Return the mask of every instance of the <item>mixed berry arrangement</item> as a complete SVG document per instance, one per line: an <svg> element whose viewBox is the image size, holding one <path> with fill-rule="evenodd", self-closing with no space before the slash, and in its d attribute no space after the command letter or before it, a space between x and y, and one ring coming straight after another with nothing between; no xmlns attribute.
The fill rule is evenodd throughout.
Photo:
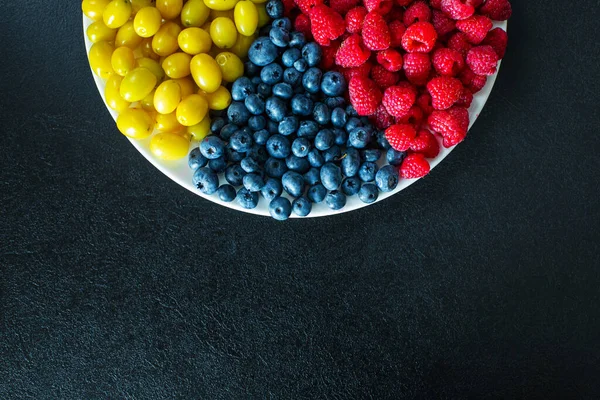
<svg viewBox="0 0 600 400"><path fill-rule="evenodd" d="M105 29L115 29L115 14L120 24L114 41L96 40L94 46L105 41L94 67L92 48L89 59L95 72L108 80L106 98L110 106L121 113L116 123L124 134L138 139L151 136L150 150L163 159L177 159L188 154L190 140L199 144L189 153L188 164L193 170L193 185L204 194L216 195L224 202L235 201L246 209L256 208L262 196L275 220L285 220L292 214L308 216L314 203L324 202L332 211L345 207L347 196L356 196L366 204L376 201L380 193L395 190L400 179L421 178L430 171L429 159L437 157L441 146L452 147L465 140L469 124L469 110L474 94L483 88L503 57L507 46L507 33L492 22L509 19L512 11L508 0L277 0L260 1L236 0L159 0L156 5L130 4L132 10L126 19L113 9L130 0L107 1L102 14ZM121 36L122 47L114 45L129 20L135 35L147 38L132 46ZM110 52L112 70L101 65L102 54ZM84 0L83 10L90 18L90 4L103 1ZM97 26L95 32L110 36Z"/></svg>

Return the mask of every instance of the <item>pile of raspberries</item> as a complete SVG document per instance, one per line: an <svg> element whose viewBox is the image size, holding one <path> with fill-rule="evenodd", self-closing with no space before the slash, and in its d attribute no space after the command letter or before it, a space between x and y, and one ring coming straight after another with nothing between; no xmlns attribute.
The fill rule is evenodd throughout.
<svg viewBox="0 0 600 400"><path fill-rule="evenodd" d="M418 178L430 172L427 158L437 157L439 151L439 144L433 133L441 135L443 147L452 147L465 139L469 124L468 109L475 94L485 86L488 76L495 73L498 61L504 57L507 43L507 33L499 28L492 29L494 21L508 20L512 12L509 0L283 0L286 13L294 22L294 28L320 44L323 50L322 69L341 71L349 82L349 99L359 116L369 116L378 129L385 130L385 137L394 150L410 153L404 164L412 167L400 169L403 178Z"/></svg>

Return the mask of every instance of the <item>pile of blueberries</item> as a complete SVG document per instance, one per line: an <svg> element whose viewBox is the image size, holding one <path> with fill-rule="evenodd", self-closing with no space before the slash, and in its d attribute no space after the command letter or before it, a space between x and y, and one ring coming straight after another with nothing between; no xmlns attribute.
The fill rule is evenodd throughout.
<svg viewBox="0 0 600 400"><path fill-rule="evenodd" d="M352 106L343 98L347 85L343 75L333 71L323 73L318 67L322 56L321 47L315 42L306 42L303 33L291 31L291 21L283 16L282 0L269 0L266 11L275 20L260 31L261 35L251 46L245 66L245 75L234 82L231 91L233 102L225 112L212 113L211 136L206 137L189 155L189 166L194 170L193 183L204 194L216 193L222 201L228 202L236 200L243 208L251 209L257 206L260 194L268 201L270 214L276 219L285 221L293 212L299 216L306 216L311 212L312 204L324 201L329 208L337 211L346 205L346 196L358 195L362 202L371 203L377 199L379 191L386 192L393 190L398 185L398 171L394 166L400 165L406 154L390 148L381 131L377 131L366 118L359 118ZM388 164L380 168L377 163L381 158L382 150L386 150ZM225 184L219 185L219 173L224 173ZM292 203L284 193L293 199Z"/></svg>

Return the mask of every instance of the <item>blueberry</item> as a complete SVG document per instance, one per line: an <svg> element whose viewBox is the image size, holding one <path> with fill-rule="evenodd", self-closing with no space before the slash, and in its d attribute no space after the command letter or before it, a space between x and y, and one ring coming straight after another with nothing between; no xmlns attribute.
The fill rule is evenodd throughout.
<svg viewBox="0 0 600 400"><path fill-rule="evenodd" d="M298 118L295 116L287 116L279 123L278 130L280 134L286 136L290 135L298 130L299 124Z"/></svg>
<svg viewBox="0 0 600 400"><path fill-rule="evenodd" d="M236 196L236 192L234 187L228 184L224 184L219 187L217 191L217 194L220 200L226 202L230 202L234 200Z"/></svg>
<svg viewBox="0 0 600 400"><path fill-rule="evenodd" d="M348 177L343 180L341 188L342 192L347 196L352 196L358 193L360 189L361 185L360 180L356 177Z"/></svg>
<svg viewBox="0 0 600 400"><path fill-rule="evenodd" d="M311 149L307 157L308 160L311 166L314 167L319 168L323 166L325 162L324 158L319 150L315 149Z"/></svg>
<svg viewBox="0 0 600 400"><path fill-rule="evenodd" d="M343 174L347 177L353 177L357 175L360 167L360 156L359 151L353 148L348 148L346 151L345 158L344 156L341 163L341 167Z"/></svg>
<svg viewBox="0 0 600 400"><path fill-rule="evenodd" d="M359 119L355 117L352 117L348 119L346 124L344 128L348 133L353 130L357 128L362 126L362 124ZM347 115L349 115L348 112Z"/></svg>
<svg viewBox="0 0 600 400"><path fill-rule="evenodd" d="M385 133L383 132L377 132L376 137L377 143L381 148L386 150L391 148L391 146L388 141L385 137Z"/></svg>
<svg viewBox="0 0 600 400"><path fill-rule="evenodd" d="M270 18L274 19L283 17L284 13L284 9L283 2L280 0L269 0L266 5L266 11Z"/></svg>
<svg viewBox="0 0 600 400"><path fill-rule="evenodd" d="M234 186L240 186L243 182L243 178L246 174L246 173L239 164L233 164L226 168L224 176L225 176L226 181L230 184Z"/></svg>
<svg viewBox="0 0 600 400"><path fill-rule="evenodd" d="M279 18L272 21L272 27L277 28L281 28L290 31L292 28L292 24L290 19L286 17L284 18Z"/></svg>
<svg viewBox="0 0 600 400"><path fill-rule="evenodd" d="M301 59L301 52L299 49L295 48L290 48L285 51L281 56L282 64L287 67L292 67L294 63L295 62L300 59Z"/></svg>
<svg viewBox="0 0 600 400"><path fill-rule="evenodd" d="M278 122L273 121L269 119L268 121L267 119L267 129L270 134L277 134L278 132Z"/></svg>
<svg viewBox="0 0 600 400"><path fill-rule="evenodd" d="M263 114L265 110L265 102L263 96L259 94L251 94L245 99L244 104L246 108L249 112L255 116ZM248 122L249 124L249 119Z"/></svg>
<svg viewBox="0 0 600 400"><path fill-rule="evenodd" d="M310 170L304 174L304 180L307 185L311 186L315 184L320 182L320 170L314 167L309 169Z"/></svg>
<svg viewBox="0 0 600 400"><path fill-rule="evenodd" d="M327 194L327 190L326 189L321 183L317 183L309 188L307 192L307 196L310 201L314 203L318 203L322 202L325 198Z"/></svg>
<svg viewBox="0 0 600 400"><path fill-rule="evenodd" d="M322 52L321 48L318 44L314 42L310 42L303 46L302 51L302 56L307 62L310 67L316 66L320 63L322 56Z"/></svg>
<svg viewBox="0 0 600 400"><path fill-rule="evenodd" d="M238 204L244 208L248 209L252 209L256 207L258 203L259 198L257 192L252 192L245 188L241 188L238 192L236 197Z"/></svg>
<svg viewBox="0 0 600 400"><path fill-rule="evenodd" d="M269 157L269 155L264 145L254 144L250 150L246 152L246 156L250 157L257 161L260 164L264 164L264 163Z"/></svg>
<svg viewBox="0 0 600 400"><path fill-rule="evenodd" d="M331 119L331 113L329 109L324 103L319 102L314 105L313 112L313 118L317 123L321 125L328 125Z"/></svg>
<svg viewBox="0 0 600 400"><path fill-rule="evenodd" d="M321 181L324 187L329 190L334 190L338 189L341 184L342 180L342 175L340 167L331 162L330 162L323 165L321 169L320 174Z"/></svg>
<svg viewBox="0 0 600 400"><path fill-rule="evenodd" d="M199 146L201 154L209 160L216 159L224 155L225 149L225 144L219 137L215 136L206 136L202 141Z"/></svg>
<svg viewBox="0 0 600 400"><path fill-rule="evenodd" d="M302 58L293 63L293 68L302 73L306 71L308 69L308 65L307 61L303 58Z"/></svg>
<svg viewBox="0 0 600 400"><path fill-rule="evenodd" d="M251 116L248 122L248 127L250 128L254 131L258 131L264 129L266 126L266 119L264 116L260 115Z"/></svg>
<svg viewBox="0 0 600 400"><path fill-rule="evenodd" d="M362 186L358 194L359 199L363 202L368 204L372 203L376 201L378 197L379 191L376 185L372 183L367 183Z"/></svg>
<svg viewBox="0 0 600 400"><path fill-rule="evenodd" d="M310 93L315 94L320 91L320 87L322 75L322 71L318 68L312 67L307 70L304 74L302 78L302 83L305 89Z"/></svg>
<svg viewBox="0 0 600 400"><path fill-rule="evenodd" d="M306 116L311 115L313 107L313 102L310 97L304 94L296 94L291 101L291 108L293 113L297 115Z"/></svg>
<svg viewBox="0 0 600 400"><path fill-rule="evenodd" d="M243 186L247 189L252 192L256 192L260 191L265 184L263 177L257 173L249 173L243 176Z"/></svg>
<svg viewBox="0 0 600 400"><path fill-rule="evenodd" d="M288 46L290 41L290 31L281 27L277 27L273 26L269 32L269 37L273 44L275 44L277 47L284 48Z"/></svg>
<svg viewBox="0 0 600 400"><path fill-rule="evenodd" d="M273 158L269 158L265 163L264 169L267 176L273 178L280 178L287 172L287 168L286 164L284 160Z"/></svg>
<svg viewBox="0 0 600 400"><path fill-rule="evenodd" d="M357 117L359 115L351 104L346 107L346 112L349 116L353 117Z"/></svg>
<svg viewBox="0 0 600 400"><path fill-rule="evenodd" d="M250 61L246 61L244 64L244 75L249 77L253 77L259 74L260 70L260 67Z"/></svg>
<svg viewBox="0 0 600 400"><path fill-rule="evenodd" d="M286 165L289 170L301 173L305 173L311 168L310 164L306 158L301 158L294 155L291 155L286 158Z"/></svg>
<svg viewBox="0 0 600 400"><path fill-rule="evenodd" d="M391 165L386 165L379 170L376 174L375 180L378 187L380 191L385 192L389 192L393 190L397 187L399 178L397 170Z"/></svg>
<svg viewBox="0 0 600 400"><path fill-rule="evenodd" d="M347 115L344 109L340 107L337 107L332 111L331 116L331 122L334 127L340 128L344 128L347 122Z"/></svg>
<svg viewBox="0 0 600 400"><path fill-rule="evenodd" d="M313 121L307 120L309 121L301 121L298 128L297 135L299 137L305 137L311 139L313 139L317 134L319 130L319 127L317 123Z"/></svg>
<svg viewBox="0 0 600 400"><path fill-rule="evenodd" d="M271 85L268 84L263 82L260 82L257 86L257 93L261 95L265 98L269 97L271 93L272 89Z"/></svg>
<svg viewBox="0 0 600 400"><path fill-rule="evenodd" d="M330 148L334 144L335 140L333 132L329 129L323 129L319 132L315 138L314 143L315 147L319 150L326 150Z"/></svg>
<svg viewBox="0 0 600 400"><path fill-rule="evenodd" d="M245 100L245 98L251 94L255 93L255 89L250 78L244 76L237 79L233 82L231 93L232 99L235 101L241 101Z"/></svg>
<svg viewBox="0 0 600 400"><path fill-rule="evenodd" d="M209 195L214 193L218 190L219 181L218 177L216 173L210 169L205 167L197 169L194 173L192 181L195 187L205 194Z"/></svg>
<svg viewBox="0 0 600 400"><path fill-rule="evenodd" d="M344 207L346 203L346 196L341 192L337 190L334 190L327 194L325 201L328 207L332 209L333 210L338 210Z"/></svg>
<svg viewBox="0 0 600 400"><path fill-rule="evenodd" d="M280 65L276 63L272 63L264 67L261 72L260 75L262 82L269 85L273 85L281 81L283 76L283 69Z"/></svg>
<svg viewBox="0 0 600 400"><path fill-rule="evenodd" d="M240 129L240 127L234 124L227 124L221 129L220 134L221 139L225 141L229 141L230 137L236 132Z"/></svg>
<svg viewBox="0 0 600 400"><path fill-rule="evenodd" d="M220 133L221 129L225 126L226 122L224 118L218 117L211 121L210 129L211 133L216 134Z"/></svg>
<svg viewBox="0 0 600 400"><path fill-rule="evenodd" d="M291 150L291 146L289 140L285 137L281 135L277 134L270 137L267 141L266 145L267 151L271 157L282 159L286 158L290 154Z"/></svg>
<svg viewBox="0 0 600 400"><path fill-rule="evenodd" d="M325 102L331 109L339 107L343 108L346 102L344 98L339 96L337 97L328 97L325 101Z"/></svg>
<svg viewBox="0 0 600 400"><path fill-rule="evenodd" d="M361 156L364 161L370 162L374 162L378 161L381 157L381 151L378 149L366 149L361 151Z"/></svg>
<svg viewBox="0 0 600 400"><path fill-rule="evenodd" d="M335 128L331 130L334 134L335 140L335 144L340 146L346 144L348 137L348 135L345 130L344 130L340 128Z"/></svg>
<svg viewBox="0 0 600 400"><path fill-rule="evenodd" d="M294 197L298 197L302 194L304 187L304 180L302 175L297 172L293 171L287 171L282 177L282 184L285 191Z"/></svg>
<svg viewBox="0 0 600 400"><path fill-rule="evenodd" d="M245 156L245 154L237 151L233 150L229 144L226 149L226 155L225 159L231 162L238 162L242 160Z"/></svg>
<svg viewBox="0 0 600 400"><path fill-rule="evenodd" d="M243 170L247 173L251 173L259 171L260 167L256 160L252 157L248 156L241 160L240 165Z"/></svg>
<svg viewBox="0 0 600 400"><path fill-rule="evenodd" d="M348 141L350 146L360 149L365 148L369 142L371 138L371 134L366 128L362 127L357 127L350 131Z"/></svg>
<svg viewBox="0 0 600 400"><path fill-rule="evenodd" d="M253 137L255 143L260 145L264 145L267 141L270 136L270 133L265 129L261 129L261 130L254 132Z"/></svg>
<svg viewBox="0 0 600 400"><path fill-rule="evenodd" d="M272 217L276 220L282 221L288 219L291 213L292 209L290 202L287 198L283 197L277 197L271 201L269 205L269 212Z"/></svg>
<svg viewBox="0 0 600 400"><path fill-rule="evenodd" d="M245 152L249 150L252 146L253 142L252 137L249 133L243 130L240 130L233 134L230 140L230 145L233 150L240 152Z"/></svg>
<svg viewBox="0 0 600 400"><path fill-rule="evenodd" d="M298 157L306 157L310 151L311 143L307 138L301 137L299 138L298 138L293 141L291 149L293 154Z"/></svg>
<svg viewBox="0 0 600 400"><path fill-rule="evenodd" d="M361 181L366 182L371 182L375 180L376 173L378 172L378 165L373 162L367 161L362 164L359 169L358 174L359 177Z"/></svg>
<svg viewBox="0 0 600 400"><path fill-rule="evenodd" d="M269 178L266 182L261 191L262 196L268 201L270 201L279 196L280 196L283 190L281 182L279 179Z"/></svg>
<svg viewBox="0 0 600 400"><path fill-rule="evenodd" d="M322 152L323 158L325 162L325 163L330 162L338 161L341 157L341 148L337 145L333 145L333 146L326 150Z"/></svg>
<svg viewBox="0 0 600 400"><path fill-rule="evenodd" d="M250 61L259 66L265 66L273 62L277 58L278 54L277 46L267 37L263 36L264 37L260 37L253 42L248 52L248 57Z"/></svg>
<svg viewBox="0 0 600 400"><path fill-rule="evenodd" d="M310 213L312 209L312 204L308 199L307 197L303 196L302 196L295 199L292 204L292 208L294 213L299 216L304 217L310 214Z"/></svg>
<svg viewBox="0 0 600 400"><path fill-rule="evenodd" d="M289 45L290 47L301 48L305 45L306 41L305 35L301 32L293 31L290 36L290 41Z"/></svg>
<svg viewBox="0 0 600 400"><path fill-rule="evenodd" d="M284 71L284 75L283 77L284 81L292 86L295 86L301 83L302 79L302 73L292 67L293 68L288 68Z"/></svg>
<svg viewBox="0 0 600 400"><path fill-rule="evenodd" d="M406 157L406 153L404 152L398 151L392 148L389 148L386 153L386 158L387 162L391 165L397 166L401 164L405 158Z"/></svg>
<svg viewBox="0 0 600 400"><path fill-rule="evenodd" d="M344 77L341 73L333 71L329 71L324 74L322 80L321 85L321 89L324 94L332 97L341 95L345 90L346 86L346 82Z"/></svg>
<svg viewBox="0 0 600 400"><path fill-rule="evenodd" d="M251 78L251 81L255 89L256 89L258 84L262 83L260 76L256 76Z"/></svg>
<svg viewBox="0 0 600 400"><path fill-rule="evenodd" d="M291 86L289 84L285 83L276 83L278 84L274 85L272 91L273 95L279 97L283 99L290 99L293 95L293 90Z"/></svg>
<svg viewBox="0 0 600 400"><path fill-rule="evenodd" d="M227 115L231 123L242 126L246 125L251 115L244 103L240 102L232 102L227 110Z"/></svg>
<svg viewBox="0 0 600 400"><path fill-rule="evenodd" d="M208 159L201 154L200 150L197 146L189 153L188 162L188 166L193 170L206 166L208 162Z"/></svg>
<svg viewBox="0 0 600 400"><path fill-rule="evenodd" d="M269 97L266 102L266 113L269 118L273 121L278 122L282 121L286 114L287 108L286 103L281 99L277 97Z"/></svg>

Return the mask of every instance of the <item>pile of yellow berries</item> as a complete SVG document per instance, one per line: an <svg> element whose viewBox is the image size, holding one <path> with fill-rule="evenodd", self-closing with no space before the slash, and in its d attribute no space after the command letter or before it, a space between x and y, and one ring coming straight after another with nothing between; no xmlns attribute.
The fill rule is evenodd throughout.
<svg viewBox="0 0 600 400"><path fill-rule="evenodd" d="M125 135L134 139L150 138L150 148L154 155L165 160L174 160L187 156L191 140L201 140L210 133L209 110L224 110L232 101L227 85L244 74L243 60L247 55L248 49L257 36L257 29L269 23L263 0L82 0L82 12L93 21L87 29L86 35L93 44L89 52L89 61L93 72L106 82L105 98L109 107L118 112L117 127Z"/></svg>

